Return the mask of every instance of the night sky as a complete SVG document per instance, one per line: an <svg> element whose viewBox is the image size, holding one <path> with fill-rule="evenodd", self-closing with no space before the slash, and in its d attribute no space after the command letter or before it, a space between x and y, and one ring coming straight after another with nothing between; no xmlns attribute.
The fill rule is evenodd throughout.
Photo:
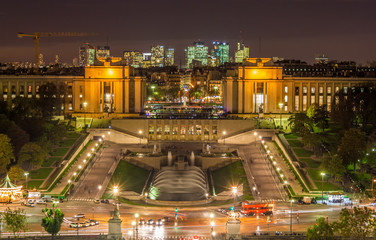
<svg viewBox="0 0 376 240"><path fill-rule="evenodd" d="M73 58L78 56L78 48L87 41L93 45L106 45L108 40L112 56L121 56L123 50L140 50L149 53L151 44L158 44L175 47L176 63L184 62L184 48L194 41L199 40L206 42L210 49L213 40L230 42L231 55L240 36L245 43L250 46L251 57L259 57L259 38L261 38L261 57L277 57L301 59L312 63L316 53L325 53L330 59L347 60L354 60L361 63L376 59L376 0L216 0L189 0L185 1L175 0L64 0L60 1L54 0L2 0L0 11L0 62L11 61L33 61L34 53L34 44L31 38L18 39L17 32L31 33L36 32L96 32L101 34L97 37L53 38L45 38L40 40L40 51L44 56L46 62L51 62L56 54L60 55L62 61L71 63Z"/></svg>

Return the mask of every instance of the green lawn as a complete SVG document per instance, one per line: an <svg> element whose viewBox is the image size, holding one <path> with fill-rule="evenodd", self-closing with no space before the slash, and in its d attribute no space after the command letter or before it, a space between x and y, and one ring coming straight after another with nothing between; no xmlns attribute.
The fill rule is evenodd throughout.
<svg viewBox="0 0 376 240"><path fill-rule="evenodd" d="M248 200L252 200L253 198L247 179L245 171L240 160L236 162L231 164L225 167L219 169L213 172L212 173L214 184L214 186L216 194L219 194L220 192L227 191L231 191L231 186L236 186L240 184L243 184L244 196L242 197Z"/></svg>
<svg viewBox="0 0 376 240"><path fill-rule="evenodd" d="M42 163L42 167L51 167L52 164L56 161L61 160L61 157L57 156L53 157L51 157L47 159Z"/></svg>
<svg viewBox="0 0 376 240"><path fill-rule="evenodd" d="M283 136L287 139L296 139L299 137L297 135L293 134L286 134Z"/></svg>
<svg viewBox="0 0 376 240"><path fill-rule="evenodd" d="M72 132L68 132L66 135L67 138L71 138L78 139L80 137L80 133Z"/></svg>
<svg viewBox="0 0 376 240"><path fill-rule="evenodd" d="M304 147L303 143L301 141L293 139L294 140L288 139L290 140L287 140L290 146L293 147Z"/></svg>
<svg viewBox="0 0 376 240"><path fill-rule="evenodd" d="M311 158L299 158L300 161L304 162L311 168L316 168L320 167L321 163L322 162L316 161L315 161Z"/></svg>
<svg viewBox="0 0 376 240"><path fill-rule="evenodd" d="M71 138L63 140L60 144L60 147L72 147L72 146L76 141L78 139L74 139Z"/></svg>
<svg viewBox="0 0 376 240"><path fill-rule="evenodd" d="M45 179L50 173L53 169L54 168L42 168L35 170L30 172L30 173L29 177L33 179Z"/></svg>
<svg viewBox="0 0 376 240"><path fill-rule="evenodd" d="M309 151L303 148L293 148L293 150L297 156L297 157L301 158L302 157L310 157L314 154L313 153L312 151Z"/></svg>
<svg viewBox="0 0 376 240"><path fill-rule="evenodd" d="M28 189L34 189L34 188L38 189L41 184L42 184L44 180L30 180L32 181L28 181Z"/></svg>
<svg viewBox="0 0 376 240"><path fill-rule="evenodd" d="M126 191L133 191L139 193L141 193L147 179L149 175L149 171L124 161L120 161L118 166L115 171L108 185L108 189L115 185L118 185L121 190Z"/></svg>
<svg viewBox="0 0 376 240"><path fill-rule="evenodd" d="M68 152L69 148L58 148L50 155L55 156L63 156Z"/></svg>
<svg viewBox="0 0 376 240"><path fill-rule="evenodd" d="M342 190L342 188L338 186L325 181L324 180L323 186L323 190L326 191L331 191ZM322 186L322 182L320 181L316 181L315 183L319 191L321 191Z"/></svg>

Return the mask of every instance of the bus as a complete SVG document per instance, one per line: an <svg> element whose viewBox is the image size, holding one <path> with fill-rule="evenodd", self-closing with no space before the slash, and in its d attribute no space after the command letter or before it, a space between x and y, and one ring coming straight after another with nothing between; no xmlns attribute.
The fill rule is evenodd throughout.
<svg viewBox="0 0 376 240"><path fill-rule="evenodd" d="M246 216L264 215L265 216L269 215L273 215L274 209L274 204L273 202L257 203L245 201L246 202L242 202L242 208L241 213Z"/></svg>

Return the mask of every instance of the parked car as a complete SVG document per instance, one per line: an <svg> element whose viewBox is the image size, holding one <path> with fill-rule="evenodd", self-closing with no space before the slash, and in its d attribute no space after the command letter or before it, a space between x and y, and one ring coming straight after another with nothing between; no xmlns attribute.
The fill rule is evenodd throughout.
<svg viewBox="0 0 376 240"><path fill-rule="evenodd" d="M95 223L92 225L99 225L99 221L95 220L90 220L91 223Z"/></svg>
<svg viewBox="0 0 376 240"><path fill-rule="evenodd" d="M89 220L87 220L82 223L84 227L88 227L92 225L91 224Z"/></svg>
<svg viewBox="0 0 376 240"><path fill-rule="evenodd" d="M95 199L94 202L95 204L99 204L101 201L99 199Z"/></svg>
<svg viewBox="0 0 376 240"><path fill-rule="evenodd" d="M153 225L154 223L153 219L149 219L147 222L148 225Z"/></svg>
<svg viewBox="0 0 376 240"><path fill-rule="evenodd" d="M138 224L140 225L144 225L146 223L145 219L141 218L140 219Z"/></svg>
<svg viewBox="0 0 376 240"><path fill-rule="evenodd" d="M81 214L78 214L74 215L74 218L85 218L85 214L79 213Z"/></svg>
<svg viewBox="0 0 376 240"><path fill-rule="evenodd" d="M69 227L73 228L77 228L79 225L79 224L75 222L71 222L73 223L70 223Z"/></svg>
<svg viewBox="0 0 376 240"><path fill-rule="evenodd" d="M109 200L107 199L103 199L102 198L101 203L104 203L109 204Z"/></svg>
<svg viewBox="0 0 376 240"><path fill-rule="evenodd" d="M162 226L163 224L163 223L162 219L158 219L155 224L158 226Z"/></svg>

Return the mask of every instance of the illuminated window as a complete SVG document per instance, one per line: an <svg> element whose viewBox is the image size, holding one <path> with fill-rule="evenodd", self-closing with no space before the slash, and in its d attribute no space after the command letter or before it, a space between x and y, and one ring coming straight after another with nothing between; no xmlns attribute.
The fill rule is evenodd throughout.
<svg viewBox="0 0 376 240"><path fill-rule="evenodd" d="M284 99L285 103L289 102L288 101L288 96L286 95L285 94Z"/></svg>
<svg viewBox="0 0 376 240"><path fill-rule="evenodd" d="M149 126L148 129L149 135L153 135L154 133L154 126Z"/></svg>
<svg viewBox="0 0 376 240"><path fill-rule="evenodd" d="M196 125L196 135L201 135L201 125Z"/></svg>
<svg viewBox="0 0 376 240"><path fill-rule="evenodd" d="M289 87L285 86L285 93L288 93L288 88Z"/></svg>
<svg viewBox="0 0 376 240"><path fill-rule="evenodd" d="M327 87L327 94L331 94L331 87Z"/></svg>
<svg viewBox="0 0 376 240"><path fill-rule="evenodd" d="M305 86L303 86L303 94L306 94L307 92L307 87Z"/></svg>
<svg viewBox="0 0 376 240"><path fill-rule="evenodd" d="M331 111L331 96L327 96L327 111Z"/></svg>
<svg viewBox="0 0 376 240"><path fill-rule="evenodd" d="M339 87L337 85L335 88L335 92L338 93L339 91Z"/></svg>
<svg viewBox="0 0 376 240"><path fill-rule="evenodd" d="M311 87L311 94L315 94L315 89L316 91L315 87Z"/></svg>
<svg viewBox="0 0 376 240"><path fill-rule="evenodd" d="M212 134L215 135L217 134L217 126L212 126Z"/></svg>
<svg viewBox="0 0 376 240"><path fill-rule="evenodd" d="M164 129L164 133L165 135L169 135L170 133L170 125L165 125Z"/></svg>
<svg viewBox="0 0 376 240"><path fill-rule="evenodd" d="M295 111L299 111L299 96L297 96L299 95L295 96Z"/></svg>
<svg viewBox="0 0 376 240"><path fill-rule="evenodd" d="M188 133L189 135L193 135L194 133L194 126L193 125L189 125L188 129Z"/></svg>
<svg viewBox="0 0 376 240"><path fill-rule="evenodd" d="M323 87L319 87L319 94L323 94L324 90L323 91Z"/></svg>
<svg viewBox="0 0 376 240"><path fill-rule="evenodd" d="M186 128L183 124L180 129L180 133L181 135L185 135L186 133Z"/></svg>
<svg viewBox="0 0 376 240"><path fill-rule="evenodd" d="M343 89L345 94L349 93L348 92L348 87L344 87L344 89Z"/></svg>
<svg viewBox="0 0 376 240"><path fill-rule="evenodd" d="M157 131L157 135L161 135L162 131L162 127L163 126L159 125L157 127L156 133Z"/></svg>
<svg viewBox="0 0 376 240"><path fill-rule="evenodd" d="M303 95L302 103L303 105L303 111L306 111L307 109L307 96L305 95Z"/></svg>
<svg viewBox="0 0 376 240"><path fill-rule="evenodd" d="M315 104L315 96L313 95L311 95L311 105L314 104Z"/></svg>
<svg viewBox="0 0 376 240"><path fill-rule="evenodd" d="M323 104L323 96L319 96L319 106L322 106Z"/></svg>
<svg viewBox="0 0 376 240"><path fill-rule="evenodd" d="M174 126L172 131L172 135L177 135L178 131L178 127L176 126Z"/></svg>

